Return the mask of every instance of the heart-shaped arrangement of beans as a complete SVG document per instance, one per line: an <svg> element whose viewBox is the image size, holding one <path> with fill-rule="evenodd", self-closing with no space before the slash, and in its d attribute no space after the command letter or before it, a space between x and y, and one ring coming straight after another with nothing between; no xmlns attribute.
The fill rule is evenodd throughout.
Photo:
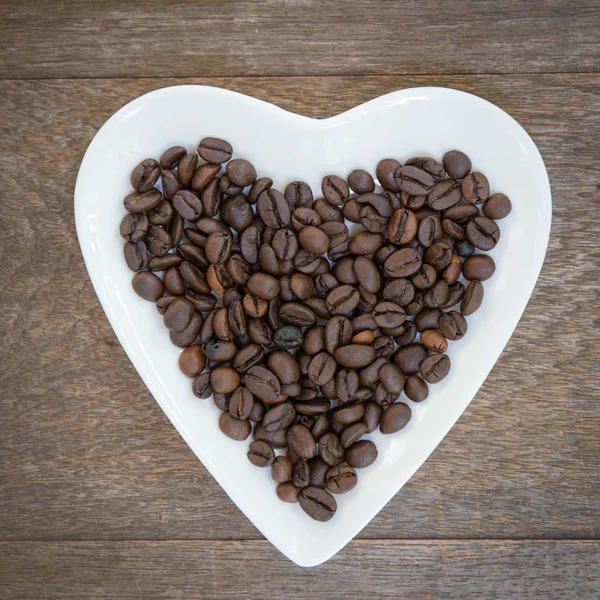
<svg viewBox="0 0 600 600"><path fill-rule="evenodd" d="M449 374L448 341L460 340L467 332L467 317L480 307L484 292L482 282L494 275L495 263L489 255L474 252L492 250L501 234L495 221L508 215L512 206L506 194L491 194L487 177L471 170L471 160L461 151L446 152L441 163L430 157L411 158L403 164L392 158L378 162L375 172L380 188L367 170L353 170L345 180L334 174L322 178L322 197L314 199L310 186L300 180L289 183L282 194L245 159L232 159L233 147L224 140L208 137L201 140L196 153L179 146L168 148L158 161L149 157L134 168L130 178L134 190L123 199L127 212L120 226L126 263L133 272L133 289L144 299L155 302L174 345L183 348L178 367L192 380L192 392L200 399L211 398L222 412L218 421L222 433L240 442L252 435L247 458L258 467L270 467L280 500L298 504L311 517L322 522L331 519L336 510L335 495L347 492L357 484L357 469L368 467L378 458L374 442L360 438L378 428L382 434L394 434L406 426L412 416L409 402L423 402L428 396L428 387ZM355 223L351 233L345 222Z"/></svg>

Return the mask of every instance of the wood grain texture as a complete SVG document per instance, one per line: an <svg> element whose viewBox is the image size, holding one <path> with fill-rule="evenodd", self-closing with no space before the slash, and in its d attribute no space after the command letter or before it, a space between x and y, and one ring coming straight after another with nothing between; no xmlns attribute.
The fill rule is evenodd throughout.
<svg viewBox="0 0 600 600"><path fill-rule="evenodd" d="M90 2L85 0L22 0L16 3L0 2L2 33L0 40L0 76L13 78L215 76L355 75L396 74L558 72L599 71L600 59L600 6L596 0L539 0L531 3L518 0L460 0L442 3L433 0L379 1L373 0L324 2L317 0L196 1L192 3L143 0Z"/></svg>
<svg viewBox="0 0 600 600"><path fill-rule="evenodd" d="M73 189L79 162L94 133L117 108L140 94L178 80L35 81L0 81L0 171L3 175L0 225L0 540L212 539L258 539L262 537L229 500L182 441L142 383L120 347L98 303L86 273L75 235L72 208ZM597 538L600 519L600 330L598 300L600 161L600 75L522 75L515 76L232 78L192 80L239 90L310 116L326 117L385 92L418 85L445 85L479 94L504 108L529 130L541 151L549 171L554 199L553 227L547 259L529 307L496 367L465 414L423 468L362 533L361 538ZM38 559L47 563L60 546L42 545ZM67 557L88 546L64 546ZM14 545L8 554L23 554L29 546ZM277 558L269 545L258 545L269 557ZM118 555L122 546L97 546ZM556 561L560 564L570 553L560 553ZM63 569L76 577L64 558ZM395 549L387 556L396 561Z"/></svg>
<svg viewBox="0 0 600 600"><path fill-rule="evenodd" d="M184 598L188 600L231 600L243 598L266 598L270 600L338 598L361 600L391 598L418 600L519 599L561 600L578 598L591 600L600 594L597 569L600 558L600 543L579 541L547 542L530 541L508 542L481 541L443 542L354 541L326 564L308 570L294 566L265 541L227 542L120 542L8 543L0 544L0 577L6 599L25 600L79 598L135 600Z"/></svg>

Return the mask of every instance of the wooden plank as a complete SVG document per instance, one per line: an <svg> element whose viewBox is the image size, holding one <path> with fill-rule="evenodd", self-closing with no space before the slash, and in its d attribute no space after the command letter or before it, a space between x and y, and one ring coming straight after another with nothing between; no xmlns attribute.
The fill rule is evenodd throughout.
<svg viewBox="0 0 600 600"><path fill-rule="evenodd" d="M97 3L80 0L58 3L51 0L23 0L17 3L1 2L0 74L1 78L218 76L271 75L318 75L559 72L597 71L600 63L600 7L596 0L546 0L528 3L517 0L460 0L445 3L432 0L337 2L275 0L173 3L156 0L133 0L124 4L116 0Z"/></svg>
<svg viewBox="0 0 600 600"><path fill-rule="evenodd" d="M267 598L273 600L329 598L360 599L404 598L418 600L506 599L511 598L557 600L572 598L593 599L600 594L598 578L600 543L577 541L547 542L531 541L457 541L441 542L355 541L328 562L312 569L302 569L291 563L265 541L234 542L188 541L184 542L103 542L5 543L0 545L0 597L12 600L117 598L121 600L185 598L189 600L224 600L244 598Z"/></svg>
<svg viewBox="0 0 600 600"><path fill-rule="evenodd" d="M260 535L222 492L174 431L125 357L100 308L86 274L74 232L72 194L79 161L96 130L113 111L140 93L169 84L171 80L105 80L97 81L0 81L0 171L3 175L0 230L0 539L232 539L257 539ZM600 197L600 75L530 76L498 76L327 78L254 78L193 80L228 87L275 102L286 108L322 118L378 95L401 87L441 84L471 91L499 104L522 122L537 141L548 167L554 194L554 221L549 251L540 281L521 323L492 374L459 423L415 477L361 534L364 538L597 537L600 512L600 330L597 316L599 251L597 208Z"/></svg>

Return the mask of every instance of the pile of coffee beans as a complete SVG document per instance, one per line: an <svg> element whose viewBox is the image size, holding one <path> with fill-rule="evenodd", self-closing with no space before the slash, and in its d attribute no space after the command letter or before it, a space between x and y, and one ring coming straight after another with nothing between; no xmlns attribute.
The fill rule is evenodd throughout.
<svg viewBox="0 0 600 600"><path fill-rule="evenodd" d="M211 398L222 412L217 424L225 435L240 442L252 435L247 456L254 466L270 468L278 497L285 502L296 503L313 519L327 522L336 512L336 496L356 487L358 470L369 466L378 458L375 443L362 437L376 430L388 435L404 429L411 417L411 404L427 399L430 386L447 377L451 364L446 352L450 341L460 340L467 333L467 318L481 306L484 293L483 282L495 273L495 261L483 252L495 247L501 235L496 221L509 215L512 203L504 193L491 193L485 174L471 170L471 161L462 151L447 151L441 162L429 157L414 157L403 163L389 157L376 165L377 184L371 173L357 168L346 176L328 175L322 179L321 196L316 198L307 182L293 181L280 191L247 160L233 157L233 147L222 139L206 137L193 153L181 146L171 147L158 159L144 159L131 173L132 192L123 199L127 213L120 226L126 263L134 273L133 288L142 298L156 303L173 344L183 349L178 363L182 373L193 379L192 390L199 399Z"/></svg>

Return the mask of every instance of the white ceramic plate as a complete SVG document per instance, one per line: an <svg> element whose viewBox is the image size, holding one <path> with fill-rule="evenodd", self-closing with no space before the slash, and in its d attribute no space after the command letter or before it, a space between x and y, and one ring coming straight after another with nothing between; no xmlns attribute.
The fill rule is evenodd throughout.
<svg viewBox="0 0 600 600"><path fill-rule="evenodd" d="M110 118L93 139L80 166L75 192L76 227L85 262L98 297L121 344L153 396L195 454L241 510L272 544L299 566L314 566L328 559L352 539L404 485L446 435L485 380L515 328L533 290L544 259L551 224L551 194L546 170L536 145L518 123L495 105L470 94L443 88L413 88L382 96L329 119L318 120L290 113L268 103L229 91L199 85L158 89L131 102ZM154 305L139 298L131 289L132 272L125 266L118 226L125 213L121 199L130 191L129 173L142 158L159 156L167 147L177 144L193 149L201 138L210 134L231 141L235 155L250 159L260 175L269 175L280 190L295 178L307 181L318 196L322 176L331 173L345 177L353 168L362 167L373 173L380 158L394 157L401 161L420 154L440 158L448 149L462 149L473 159L473 167L488 175L492 192L504 191L512 200L512 215L500 222L502 238L492 253L497 263L496 275L486 283L483 307L469 319L469 333L463 341L450 343L452 370L444 381L432 387L429 399L420 405L412 404L413 417L408 427L392 436L373 435L380 454L373 466L359 471L359 485L351 492L339 497L336 516L326 524L311 521L297 505L287 505L277 500L269 469L257 469L246 460L247 442L232 442L217 427L218 411L210 400L199 400L192 395L190 381L178 371L177 361L180 350L170 344L168 333Z"/></svg>

